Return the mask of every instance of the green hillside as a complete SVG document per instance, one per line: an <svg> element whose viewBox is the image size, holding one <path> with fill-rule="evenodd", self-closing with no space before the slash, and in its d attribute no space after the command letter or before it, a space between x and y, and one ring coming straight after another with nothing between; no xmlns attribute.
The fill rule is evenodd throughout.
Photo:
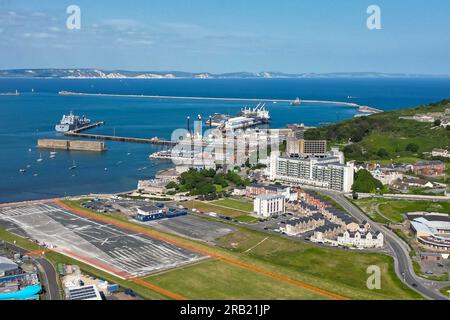
<svg viewBox="0 0 450 320"><path fill-rule="evenodd" d="M400 117L411 116L433 112L443 112L450 107L450 100L444 100L430 105L420 107L386 112L363 117L355 118L324 127L308 130L304 136L308 139L328 139L332 145L340 145L348 160L366 161L371 160L388 160L392 159L405 162L413 162L418 158L428 158L427 152L431 152L435 148L442 148L446 149L450 147L450 127L436 126L432 123L424 123L413 120L398 118Z"/></svg>

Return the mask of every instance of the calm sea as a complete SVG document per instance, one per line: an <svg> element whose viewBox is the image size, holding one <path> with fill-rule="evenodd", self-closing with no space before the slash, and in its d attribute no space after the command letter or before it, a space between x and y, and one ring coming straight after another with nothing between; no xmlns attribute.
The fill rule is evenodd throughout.
<svg viewBox="0 0 450 320"><path fill-rule="evenodd" d="M107 142L108 151L100 154L92 153L58 151L55 159L49 159L49 152L35 148L37 138L48 138L63 137L54 131L54 126L66 112L72 111L77 114L84 114L94 121L106 121L106 125L92 131L99 133L138 137L160 137L169 138L174 129L185 127L187 114L193 119L199 114L205 119L214 112L235 114L244 106L252 106L251 103L216 101L160 100L134 98L61 96L56 93L61 90L101 93L220 97L291 99L298 97L303 99L347 101L388 110L419 105L450 97L450 79L302 79L202 80L90 80L0 79L0 92L21 91L21 96L0 96L0 202L6 202L37 199L79 194L123 191L135 188L138 179L151 178L158 171L172 165L163 161L150 161L147 155L160 149L153 146L125 143ZM352 118L357 112L353 108L329 105L303 105L294 107L284 103L266 105L271 112L272 122L271 127L283 127L288 123L304 123L309 126ZM74 163L78 166L76 170L68 170ZM44 160L40 163L35 160L41 156ZM19 169L26 169L26 173L20 173Z"/></svg>

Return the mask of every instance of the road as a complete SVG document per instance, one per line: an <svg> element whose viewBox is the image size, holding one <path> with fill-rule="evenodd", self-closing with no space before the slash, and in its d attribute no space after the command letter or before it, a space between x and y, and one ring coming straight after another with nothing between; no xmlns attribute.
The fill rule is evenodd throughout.
<svg viewBox="0 0 450 320"><path fill-rule="evenodd" d="M439 201L448 202L450 201L450 197L448 196L423 195L400 194L384 194L378 195L380 194L364 193L358 193L358 197L362 199L363 198L372 198L372 197L388 199L407 200L416 200L421 201L425 200L430 201Z"/></svg>
<svg viewBox="0 0 450 320"><path fill-rule="evenodd" d="M414 271L412 263L409 254L410 249L406 244L391 231L384 227L377 224L371 220L358 208L346 198L343 194L330 191L322 191L321 192L329 197L344 208L349 213L360 222L364 220L368 221L373 230L383 232L385 239L385 241L391 249L395 262L395 271L400 279L411 288L428 298L438 300L446 300L448 299L436 291L430 288L432 285L432 281L426 280L417 276Z"/></svg>
<svg viewBox="0 0 450 320"><path fill-rule="evenodd" d="M45 293L47 300L61 300L57 274L55 269L51 263L46 259L42 257L37 257L32 259L38 269L41 276L41 283L45 289ZM25 255L28 251L22 248L17 246L10 243L6 243L6 247L23 255Z"/></svg>

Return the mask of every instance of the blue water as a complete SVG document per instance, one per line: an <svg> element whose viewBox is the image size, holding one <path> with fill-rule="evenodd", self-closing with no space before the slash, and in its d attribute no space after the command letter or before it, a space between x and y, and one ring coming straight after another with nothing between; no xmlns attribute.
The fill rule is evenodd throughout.
<svg viewBox="0 0 450 320"><path fill-rule="evenodd" d="M54 132L54 126L64 114L72 110L78 114L85 114L94 121L106 121L106 125L91 131L99 133L138 137L160 137L169 138L174 129L185 127L187 114L194 118L200 113L204 118L216 112L234 114L244 105L240 102L175 100L160 100L136 98L73 96L61 96L56 93L61 90L100 93L256 98L291 99L298 97L305 99L348 101L388 110L409 107L436 101L450 96L450 79L278 79L214 80L62 80L36 79L0 79L0 92L21 91L21 96L0 96L0 145L1 149L0 166L0 202L6 202L37 199L79 194L123 191L135 188L138 179L151 178L158 171L172 165L163 161L150 161L147 155L160 149L154 146L127 143L107 142L108 151L104 153L92 153L59 151L55 159L49 159L49 151L38 150L35 146L38 138L63 137ZM268 106L272 117L271 127L283 127L288 123L300 122L310 125L343 120L353 117L357 111L353 108L338 106L303 105L294 107L284 103L270 104ZM75 162L78 168L74 170L67 170ZM36 162L41 152L44 162ZM30 165L25 173L18 172Z"/></svg>

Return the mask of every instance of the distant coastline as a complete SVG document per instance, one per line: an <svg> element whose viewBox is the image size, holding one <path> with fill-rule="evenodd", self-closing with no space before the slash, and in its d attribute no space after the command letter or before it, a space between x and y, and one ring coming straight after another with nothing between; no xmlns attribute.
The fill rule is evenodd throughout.
<svg viewBox="0 0 450 320"><path fill-rule="evenodd" d="M241 72L221 73L199 72L169 71L133 71L125 70L85 69L77 69L18 69L0 70L0 78L28 78L41 79L316 79L339 78L357 78L378 79L401 78L450 78L450 75L436 75L418 74L396 73L368 72L344 72L322 73L290 73L266 71L258 72Z"/></svg>

